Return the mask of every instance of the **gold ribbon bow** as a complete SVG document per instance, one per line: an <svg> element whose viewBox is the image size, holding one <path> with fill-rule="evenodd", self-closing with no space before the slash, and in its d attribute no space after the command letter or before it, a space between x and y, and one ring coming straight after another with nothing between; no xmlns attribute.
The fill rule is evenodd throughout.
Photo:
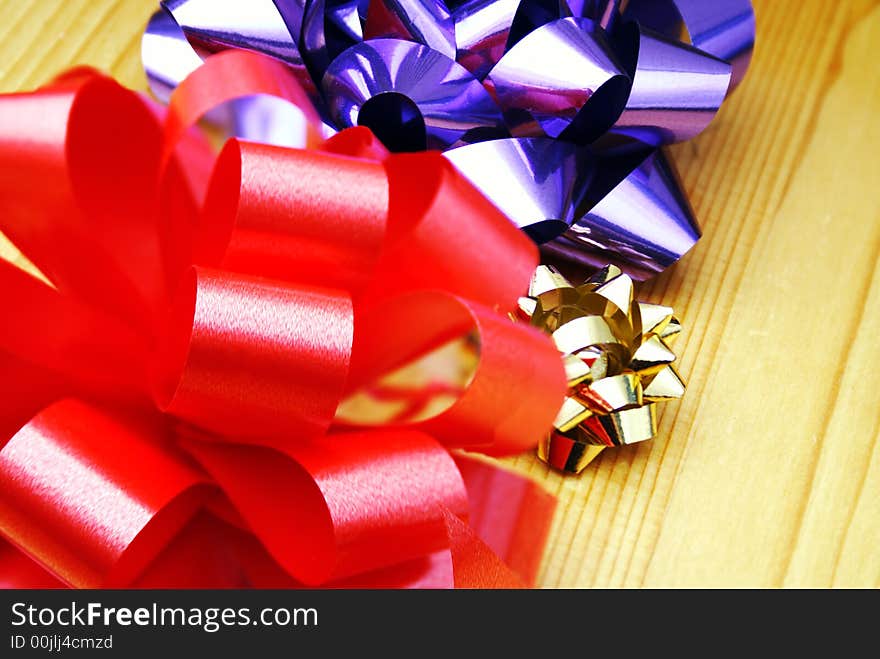
<svg viewBox="0 0 880 659"><path fill-rule="evenodd" d="M579 474L605 447L632 444L650 439L657 433L656 402L680 398L685 391L685 384L672 365L676 355L669 348L670 342L682 328L669 307L634 301L634 287L631 278L614 265L606 266L577 288L553 267L541 265L534 273L527 296L519 300L518 320L526 321L550 334L563 356L569 385L568 394L554 423L554 429L540 442L538 456L554 468Z"/></svg>

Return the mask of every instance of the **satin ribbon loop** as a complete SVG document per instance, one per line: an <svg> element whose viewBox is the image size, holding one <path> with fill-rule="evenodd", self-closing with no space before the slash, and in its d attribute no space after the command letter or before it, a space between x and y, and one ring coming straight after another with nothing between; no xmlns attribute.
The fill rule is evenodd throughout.
<svg viewBox="0 0 880 659"><path fill-rule="evenodd" d="M389 184L382 164L365 159L230 140L218 158L201 218L196 262L227 270L358 292L368 284L385 242L389 200Z"/></svg>
<svg viewBox="0 0 880 659"><path fill-rule="evenodd" d="M127 419L121 420L82 402L66 398L44 409L12 437L0 453L0 517L4 534L52 569L57 576L78 587L116 587L129 583L186 523L204 499L206 481L163 441L155 436L155 428Z"/></svg>
<svg viewBox="0 0 880 659"><path fill-rule="evenodd" d="M513 325L503 316L479 304L438 291L424 291L401 296L360 316L353 353L349 389L354 390L428 350L473 329L479 352L478 364L459 398L446 410L418 423L417 427L436 437L447 446L469 448L493 455L515 454L526 449L533 443L535 434L552 422L556 409L553 405L565 394L565 381L563 371L555 367L552 347L541 334L528 327ZM520 382L515 389L505 385L510 381Z"/></svg>
<svg viewBox="0 0 880 659"><path fill-rule="evenodd" d="M353 316L350 298L343 292L301 286L293 287L274 280L195 267L181 284L166 326L168 331L156 360L155 395L158 406L164 411L228 438L255 441L278 438L300 439L321 435L329 427L346 379L353 332Z"/></svg>
<svg viewBox="0 0 880 659"><path fill-rule="evenodd" d="M409 430L388 430L332 435L286 449L282 455L274 449L187 442L185 446L220 484L251 529L285 570L305 584L315 585L411 560L450 547L441 516L444 509L466 519L468 507L467 497L460 474L448 452L426 435ZM279 508L284 502L292 505Z"/></svg>

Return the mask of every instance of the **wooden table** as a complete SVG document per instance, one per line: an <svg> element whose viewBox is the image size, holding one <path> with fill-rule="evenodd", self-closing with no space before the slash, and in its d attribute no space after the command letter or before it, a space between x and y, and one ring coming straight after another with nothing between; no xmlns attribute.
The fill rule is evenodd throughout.
<svg viewBox="0 0 880 659"><path fill-rule="evenodd" d="M704 230L703 240L678 265L641 291L640 297L674 306L686 329L676 348L690 387L683 402L666 405L656 441L606 453L578 477L553 474L529 455L511 462L542 481L560 500L540 580L547 587L684 586L879 586L880 574L880 251L880 5L875 0L757 0L758 46L747 78L703 136L671 149ZM155 0L0 0L0 92L34 88L68 65L87 63L107 70L131 87L145 86L139 57L140 33ZM0 254L17 258L7 243Z"/></svg>

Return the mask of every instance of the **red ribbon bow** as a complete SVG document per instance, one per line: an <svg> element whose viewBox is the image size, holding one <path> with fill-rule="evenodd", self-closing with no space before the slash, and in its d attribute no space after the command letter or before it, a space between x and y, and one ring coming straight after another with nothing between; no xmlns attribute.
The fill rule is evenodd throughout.
<svg viewBox="0 0 880 659"><path fill-rule="evenodd" d="M3 370L0 439L12 436L0 451L0 532L64 583L75 586L449 586L467 586L520 585L534 578L553 502L529 481L446 449L459 446L497 456L530 448L550 426L566 390L557 350L545 335L506 319L538 260L535 247L437 153L389 155L366 129L351 129L321 144L307 100L283 65L250 53L228 52L213 57L175 91L168 112L92 70L74 70L35 92L0 97L0 227L52 284L0 260L0 287L9 316L0 329L0 360ZM425 421L368 428L343 427L333 418L341 399L361 386L471 329L480 335L480 361L467 388L449 409ZM301 150L230 140L216 159L195 122L224 101L252 94L270 94L298 105L307 119L304 139L313 149ZM0 554L8 585L43 585L53 581L10 548Z"/></svg>

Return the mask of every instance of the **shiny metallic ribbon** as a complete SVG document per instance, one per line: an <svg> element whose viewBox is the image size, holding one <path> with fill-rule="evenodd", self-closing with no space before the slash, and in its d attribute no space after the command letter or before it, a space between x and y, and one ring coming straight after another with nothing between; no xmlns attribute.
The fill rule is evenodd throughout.
<svg viewBox="0 0 880 659"><path fill-rule="evenodd" d="M539 266L532 279L528 296L521 298L515 320L525 321L551 335L565 362L569 391L550 432L539 445L538 456L556 469L576 473L582 471L605 447L627 445L651 439L656 435L656 403L680 398L685 390L685 384L673 366L675 355L668 346L681 330L680 324L669 307L635 301L633 280L614 266L605 266L577 288L553 267Z"/></svg>
<svg viewBox="0 0 880 659"><path fill-rule="evenodd" d="M313 100L328 133L354 125L367 125L393 151L440 149L487 196L551 256L595 266L611 262L636 279L647 279L677 261L701 236L695 217L661 146L693 138L706 127L747 69L754 40L754 14L749 0L476 0L446 4L440 0L166 0L147 26L143 41L143 60L154 94L165 101L176 84L212 53L231 48L253 50L283 61ZM254 140L288 144L289 114L262 96L238 100L220 120L234 134Z"/></svg>

